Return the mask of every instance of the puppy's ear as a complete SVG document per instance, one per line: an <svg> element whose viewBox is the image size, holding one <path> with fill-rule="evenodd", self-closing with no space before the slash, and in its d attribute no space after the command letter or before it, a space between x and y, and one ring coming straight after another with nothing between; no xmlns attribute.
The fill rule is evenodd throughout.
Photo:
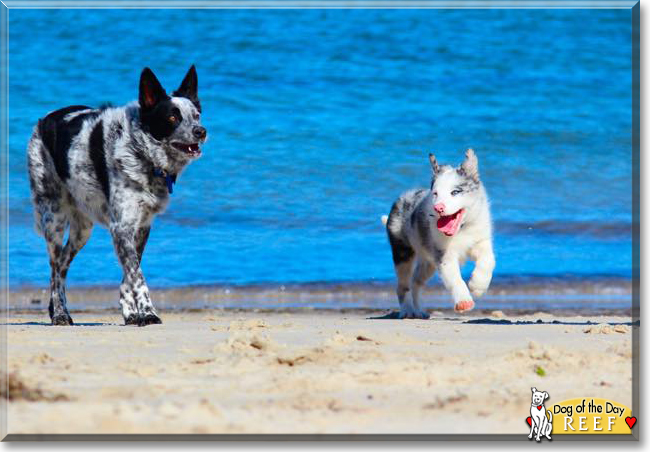
<svg viewBox="0 0 650 452"><path fill-rule="evenodd" d="M145 66L141 74L139 88L139 102L141 109L148 110L154 107L161 101L166 99L168 97L164 89L151 69Z"/></svg>
<svg viewBox="0 0 650 452"><path fill-rule="evenodd" d="M536 388L534 387L531 388L532 392L533 393L537 392Z"/></svg>
<svg viewBox="0 0 650 452"><path fill-rule="evenodd" d="M547 392L543 392L544 396L544 400L548 399L549 398L549 394Z"/></svg>
<svg viewBox="0 0 650 452"><path fill-rule="evenodd" d="M476 155L473 149L470 148L466 150L466 157L464 162L462 163L461 168L465 175L474 179L478 179L479 176L478 171L478 160Z"/></svg>
<svg viewBox="0 0 650 452"><path fill-rule="evenodd" d="M177 90L172 93L173 96L182 97L189 99L196 107L200 113L201 109L200 104L198 97L198 80L196 70L194 65L192 65L185 76L180 86Z"/></svg>
<svg viewBox="0 0 650 452"><path fill-rule="evenodd" d="M434 175L436 175L439 173L440 169L435 156L433 155L435 154L430 153L429 155L429 159Z"/></svg>

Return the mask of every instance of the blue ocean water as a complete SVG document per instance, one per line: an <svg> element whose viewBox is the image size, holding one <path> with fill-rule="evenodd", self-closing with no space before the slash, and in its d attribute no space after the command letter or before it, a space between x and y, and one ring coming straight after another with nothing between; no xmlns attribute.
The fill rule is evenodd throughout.
<svg viewBox="0 0 650 452"><path fill-rule="evenodd" d="M44 241L34 232L24 149L35 121L49 111L71 104L122 104L136 99L139 72L150 65L168 90L176 88L191 63L197 64L204 123L210 136L201 158L179 177L168 211L156 219L142 265L151 286L348 281L389 281L394 278L389 246L380 219L401 191L429 184L428 152L434 152L442 163L461 163L464 148L472 146L479 156L481 175L491 197L497 261L495 278L630 276L632 243L631 19L627 10L167 10L11 10L9 16L9 216L10 285L46 285L50 276ZM68 280L71 285L117 284L122 276L107 231L97 226L90 241L73 263Z"/></svg>

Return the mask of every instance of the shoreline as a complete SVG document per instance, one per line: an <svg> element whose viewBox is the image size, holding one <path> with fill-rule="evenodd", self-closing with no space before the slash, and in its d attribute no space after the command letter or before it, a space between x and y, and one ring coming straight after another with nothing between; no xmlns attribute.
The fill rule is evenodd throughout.
<svg viewBox="0 0 650 452"><path fill-rule="evenodd" d="M348 310L364 310L371 311L395 309L397 305L393 282L353 282L349 283L265 284L241 286L229 285L195 285L172 287L149 287L156 307L163 310L212 309L242 309L249 310L262 309L280 311L289 309ZM476 309L481 310L507 310L515 312L530 312L554 310L585 312L620 312L632 309L632 281L624 278L590 279L531 280L514 284L499 282L493 284L486 295L476 300ZM104 286L68 286L67 291L69 309L77 311L88 311L113 309L118 306L119 284ZM9 288L7 308L12 311L46 309L50 291L47 287L21 286ZM454 308L450 296L439 281L434 280L423 290L421 304L423 308L436 311L446 311Z"/></svg>

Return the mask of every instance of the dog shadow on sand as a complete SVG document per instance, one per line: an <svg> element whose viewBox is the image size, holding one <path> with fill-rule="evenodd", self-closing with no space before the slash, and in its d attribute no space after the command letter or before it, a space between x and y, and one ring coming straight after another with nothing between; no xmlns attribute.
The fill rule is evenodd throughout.
<svg viewBox="0 0 650 452"><path fill-rule="evenodd" d="M516 320L483 318L471 319L463 321L458 317L443 317L427 319L425 320L449 320L458 321L465 324L501 325L569 325L592 326L604 324L611 326L623 325L630 326L640 326L640 320L632 322L593 322L588 320L579 322L553 320L549 321L544 321L540 319L535 321L529 320ZM368 320L383 320L400 319L400 311L392 311L384 315L371 317L367 317Z"/></svg>
<svg viewBox="0 0 650 452"><path fill-rule="evenodd" d="M0 323L0 325L5 326L42 326L51 327L53 326L51 322L43 322L28 321L24 322L14 322ZM86 327L95 326L120 326L119 324L113 323L91 322L75 322L72 326Z"/></svg>

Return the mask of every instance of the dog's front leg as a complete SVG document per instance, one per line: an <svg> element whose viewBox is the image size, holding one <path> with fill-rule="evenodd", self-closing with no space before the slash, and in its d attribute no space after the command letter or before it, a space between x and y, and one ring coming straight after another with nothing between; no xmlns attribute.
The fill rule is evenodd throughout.
<svg viewBox="0 0 650 452"><path fill-rule="evenodd" d="M110 229L117 255L123 270L123 279L120 289L120 302L125 324L136 324L141 326L162 323L156 313L150 298L149 291L140 267L141 247L139 239L142 230L142 226L135 226L136 222L112 222Z"/></svg>
<svg viewBox="0 0 650 452"><path fill-rule="evenodd" d="M451 292L455 305L454 309L459 312L464 312L473 309L474 303L466 284L463 280L461 275L458 256L453 253L445 253L439 266L439 272L442 280L446 288Z"/></svg>
<svg viewBox="0 0 650 452"><path fill-rule="evenodd" d="M543 434L544 422L544 417L540 417L537 424L536 436L536 440L537 442L541 441L541 435Z"/></svg>
<svg viewBox="0 0 650 452"><path fill-rule="evenodd" d="M472 294L476 297L482 296L487 290L490 284L492 278L492 274L495 266L495 260L491 240L487 239L476 244L470 251L470 257L474 260L476 264L471 276L469 283L469 288Z"/></svg>

